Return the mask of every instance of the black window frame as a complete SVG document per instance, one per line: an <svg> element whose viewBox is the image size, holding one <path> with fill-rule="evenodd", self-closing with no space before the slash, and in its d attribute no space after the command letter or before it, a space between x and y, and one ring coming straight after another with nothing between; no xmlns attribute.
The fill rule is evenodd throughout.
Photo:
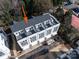
<svg viewBox="0 0 79 59"><path fill-rule="evenodd" d="M37 40L36 36L35 35L31 37L30 36L30 41L33 42Z"/></svg>
<svg viewBox="0 0 79 59"><path fill-rule="evenodd" d="M28 41L26 40L20 42L21 46L23 46L28 45Z"/></svg>
<svg viewBox="0 0 79 59"><path fill-rule="evenodd" d="M44 32L43 32L39 34L39 39L43 38L44 36Z"/></svg>

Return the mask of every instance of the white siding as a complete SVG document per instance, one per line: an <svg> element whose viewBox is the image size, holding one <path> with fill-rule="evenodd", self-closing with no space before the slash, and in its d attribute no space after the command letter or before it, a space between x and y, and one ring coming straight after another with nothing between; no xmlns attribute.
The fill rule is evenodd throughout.
<svg viewBox="0 0 79 59"><path fill-rule="evenodd" d="M18 43L23 50L25 50L29 48L30 47L29 40L28 41L29 37L26 37L26 38L19 40ZM21 44L24 43L23 45ZM28 42L25 42L26 41Z"/></svg>
<svg viewBox="0 0 79 59"><path fill-rule="evenodd" d="M45 37L47 39L51 37L51 35L55 36L57 34L60 25L60 23L56 20L56 18L53 17L52 15L50 15L50 19L47 20L50 20L49 22L52 22L50 23L52 25L51 26L48 24L45 25L45 22L41 22L41 23L36 24L34 26L30 26L30 27L25 28L25 30L26 32L25 32L27 34L28 33L28 35L25 38L22 38L22 39L18 40L18 43L23 50L25 50L30 48L30 44L31 46L38 45L38 42L41 44L43 42L45 41ZM30 27L33 27L35 31L35 33L31 33L29 32L30 31ZM19 31L14 33L15 36L17 36L18 34L15 34L19 32ZM40 28L40 26L38 26L40 24L42 25L42 29ZM51 19L51 18L54 18L54 21L53 21L53 19ZM55 20L55 24L53 24ZM21 42L24 42L24 43L21 43ZM46 25L48 26L46 27ZM26 40L28 41L26 42ZM22 44L24 44L22 45ZM52 21L51 20L52 20ZM32 31L31 31L32 32ZM24 46L23 46L24 45Z"/></svg>

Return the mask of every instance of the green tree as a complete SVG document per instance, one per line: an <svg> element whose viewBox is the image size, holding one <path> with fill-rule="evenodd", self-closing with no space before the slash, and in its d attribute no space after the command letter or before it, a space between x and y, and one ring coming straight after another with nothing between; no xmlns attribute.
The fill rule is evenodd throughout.
<svg viewBox="0 0 79 59"><path fill-rule="evenodd" d="M70 41L70 36L69 35L73 32L71 26L71 24L72 12L70 9L68 12L67 11L65 15L63 14L62 16L60 12L59 18L61 25L59 30L59 34L68 44ZM61 15L61 16L60 17L60 15Z"/></svg>
<svg viewBox="0 0 79 59"><path fill-rule="evenodd" d="M63 0L52 0L54 6L57 6L62 4Z"/></svg>
<svg viewBox="0 0 79 59"><path fill-rule="evenodd" d="M9 25L9 24L12 20L12 18L9 12L10 11L12 6L11 7L11 3L10 0L5 0L5 2L3 1L1 5L0 3L0 13L1 11L0 16L0 20L3 24L5 26Z"/></svg>

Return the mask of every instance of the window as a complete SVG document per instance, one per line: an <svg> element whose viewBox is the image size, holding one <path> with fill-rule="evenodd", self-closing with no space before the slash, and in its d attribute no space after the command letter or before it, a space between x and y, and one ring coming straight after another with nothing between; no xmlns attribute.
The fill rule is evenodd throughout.
<svg viewBox="0 0 79 59"><path fill-rule="evenodd" d="M26 35L29 36L35 33L36 33L36 29L32 26L31 26L27 28L26 29Z"/></svg>
<svg viewBox="0 0 79 59"><path fill-rule="evenodd" d="M51 23L50 20L47 20L45 23L46 27L51 27Z"/></svg>
<svg viewBox="0 0 79 59"><path fill-rule="evenodd" d="M25 35L27 34L23 33L21 34L20 34L22 38L25 38L27 36Z"/></svg>
<svg viewBox="0 0 79 59"><path fill-rule="evenodd" d="M39 34L39 39L44 37L44 33L45 32Z"/></svg>
<svg viewBox="0 0 79 59"><path fill-rule="evenodd" d="M32 28L31 26L30 31L32 34L36 33L33 26Z"/></svg>
<svg viewBox="0 0 79 59"><path fill-rule="evenodd" d="M41 31L44 30L44 27L42 23L38 23L40 24L36 24L35 26L37 30L37 31Z"/></svg>
<svg viewBox="0 0 79 59"><path fill-rule="evenodd" d="M41 25L43 24L39 24L38 27L40 31L44 30L43 26Z"/></svg>
<svg viewBox="0 0 79 59"><path fill-rule="evenodd" d="M53 32L56 32L58 29L58 25L56 28L55 26Z"/></svg>
<svg viewBox="0 0 79 59"><path fill-rule="evenodd" d="M47 34L46 35L52 34L51 33L52 29L48 29L50 30L47 30Z"/></svg>
<svg viewBox="0 0 79 59"><path fill-rule="evenodd" d="M51 21L53 25L58 24L58 23L55 18L53 18L52 16Z"/></svg>
<svg viewBox="0 0 79 59"><path fill-rule="evenodd" d="M34 36L30 38L31 42L37 41L36 40L36 36Z"/></svg>
<svg viewBox="0 0 79 59"><path fill-rule="evenodd" d="M16 35L17 40L18 40L22 39L26 37L26 34L24 33L20 33L17 37Z"/></svg>
<svg viewBox="0 0 79 59"><path fill-rule="evenodd" d="M29 28L24 29L26 30L26 34L27 36L31 35L31 33L29 29Z"/></svg>
<svg viewBox="0 0 79 59"><path fill-rule="evenodd" d="M15 37L18 39L16 40L19 40L23 38L19 35Z"/></svg>
<svg viewBox="0 0 79 59"><path fill-rule="evenodd" d="M34 30L33 26L32 28L31 26L30 30Z"/></svg>
<svg viewBox="0 0 79 59"><path fill-rule="evenodd" d="M25 30L21 30L23 31L20 31L18 36L17 37L18 40L22 39L26 37L26 33Z"/></svg>
<svg viewBox="0 0 79 59"><path fill-rule="evenodd" d="M23 40L25 41L20 42L22 46L24 46L28 44L27 40Z"/></svg>

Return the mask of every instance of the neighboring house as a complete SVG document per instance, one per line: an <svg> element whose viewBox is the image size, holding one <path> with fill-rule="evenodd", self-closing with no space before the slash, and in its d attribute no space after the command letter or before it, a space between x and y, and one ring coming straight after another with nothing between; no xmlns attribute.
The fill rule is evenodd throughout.
<svg viewBox="0 0 79 59"><path fill-rule="evenodd" d="M67 53L63 53L56 59L79 59L79 47L75 48L77 49L70 49Z"/></svg>
<svg viewBox="0 0 79 59"><path fill-rule="evenodd" d="M79 16L79 9L78 5L70 3L69 1L69 3L67 2L65 3L64 4L63 8L64 12L64 15L67 11L71 10L73 15L78 16L74 18L78 18Z"/></svg>
<svg viewBox="0 0 79 59"><path fill-rule="evenodd" d="M72 0L68 2L64 2L63 4L63 8L68 9L78 8L78 5L73 3L74 2L70 2L72 1L76 2L77 1L78 3L78 0Z"/></svg>
<svg viewBox="0 0 79 59"><path fill-rule="evenodd" d="M67 9L71 9L79 7L78 6L78 5L70 3L65 3L63 7L63 8Z"/></svg>
<svg viewBox="0 0 79 59"><path fill-rule="evenodd" d="M78 2L79 4L79 0L68 0L72 3L74 3Z"/></svg>
<svg viewBox="0 0 79 59"><path fill-rule="evenodd" d="M72 26L78 30L79 30L79 18L77 16L73 15L72 14L71 24Z"/></svg>
<svg viewBox="0 0 79 59"><path fill-rule="evenodd" d="M60 24L55 17L47 13L41 16L38 16L28 20L28 23L26 24L22 21L17 23L13 23L15 24L11 26L11 29L16 38L17 42L22 49L23 50L29 49L31 45L32 46L42 44L42 42L46 41L44 40L50 40L48 39L52 36L55 36L56 35L59 28Z"/></svg>
<svg viewBox="0 0 79 59"><path fill-rule="evenodd" d="M75 8L72 8L73 14L77 16L78 18L79 16L79 7Z"/></svg>
<svg viewBox="0 0 79 59"><path fill-rule="evenodd" d="M10 50L8 46L7 38L1 30L0 33L0 59L8 59L8 57L10 57L11 53L10 55Z"/></svg>

